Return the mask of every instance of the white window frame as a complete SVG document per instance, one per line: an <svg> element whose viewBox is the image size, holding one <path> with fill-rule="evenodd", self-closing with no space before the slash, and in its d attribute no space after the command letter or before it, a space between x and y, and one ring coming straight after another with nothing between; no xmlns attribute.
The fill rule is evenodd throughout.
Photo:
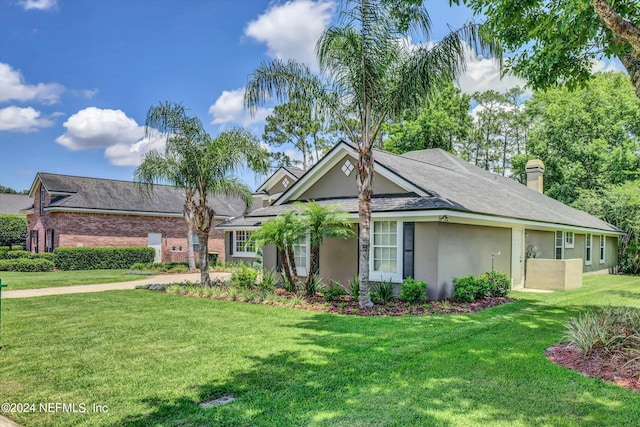
<svg viewBox="0 0 640 427"><path fill-rule="evenodd" d="M296 260L296 275L302 277L307 276L310 263L310 250L309 237L308 235L303 238L299 240L304 240L304 245L299 241L293 244L292 247L294 254L294 260L295 258L296 246L302 247L303 245L305 248L305 266L303 267L298 265L298 263Z"/></svg>
<svg viewBox="0 0 640 427"><path fill-rule="evenodd" d="M554 259L564 259L564 242L565 240L563 231L556 231L554 235ZM557 253L558 249L560 249L561 257L559 258L557 257ZM560 233L560 241L558 238L558 233Z"/></svg>
<svg viewBox="0 0 640 427"><path fill-rule="evenodd" d="M574 248L574 244L575 240L574 232L568 231L564 233L564 247L567 248Z"/></svg>
<svg viewBox="0 0 640 427"><path fill-rule="evenodd" d="M256 257L255 243L254 246L254 251L247 251L244 247L245 243L253 231L254 230L234 230L233 243L233 256L242 257ZM243 239L239 239L239 234L243 235ZM237 244L241 241L241 245ZM238 248L239 247L243 250L239 250Z"/></svg>
<svg viewBox="0 0 640 427"><path fill-rule="evenodd" d="M389 280L396 283L402 282L402 276L403 260L402 256L403 242L403 222L401 221L385 218L376 219L372 218L371 227L370 251L369 256L369 279L376 281L385 281ZM374 254L376 245L374 244L374 240L376 225L383 222L396 222L396 272L383 272L374 270Z"/></svg>
<svg viewBox="0 0 640 427"><path fill-rule="evenodd" d="M585 237L585 265L592 265L593 251L592 238L593 240L592 234L586 234Z"/></svg>
<svg viewBox="0 0 640 427"><path fill-rule="evenodd" d="M599 263L603 265L606 261L606 236L602 235L600 236L599 249Z"/></svg>

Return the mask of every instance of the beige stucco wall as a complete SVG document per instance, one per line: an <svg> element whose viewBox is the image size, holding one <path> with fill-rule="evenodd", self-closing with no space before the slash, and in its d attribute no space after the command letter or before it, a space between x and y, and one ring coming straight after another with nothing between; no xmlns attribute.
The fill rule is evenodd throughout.
<svg viewBox="0 0 640 427"><path fill-rule="evenodd" d="M428 285L427 288L427 294L430 299L434 298L439 294L437 286L438 280L438 233L440 223L434 222L415 222L414 247L414 277L418 280L426 281Z"/></svg>
<svg viewBox="0 0 640 427"><path fill-rule="evenodd" d="M347 157L355 167L357 163L357 159L346 154L340 161L323 176L310 188L297 198L303 200L333 197L357 196L356 171L354 169L348 178L341 169ZM407 191L378 174L374 175L374 190L376 194L392 194L405 193Z"/></svg>
<svg viewBox="0 0 640 427"><path fill-rule="evenodd" d="M555 234L551 231L542 231L525 229L525 256L530 246L536 247L538 252L538 258L550 259L554 259L555 249Z"/></svg>
<svg viewBox="0 0 640 427"><path fill-rule="evenodd" d="M527 259L527 277L525 283L525 288L548 290L569 290L578 288L582 286L582 269L583 259L565 259L561 260L549 259L539 259Z"/></svg>
<svg viewBox="0 0 640 427"><path fill-rule="evenodd" d="M277 181L272 187L266 189L267 193L268 194L272 195L273 194L281 193L290 188L293 184L295 182L293 178L286 176ZM284 186L283 182L286 178L289 182L289 183L287 187Z"/></svg>
<svg viewBox="0 0 640 427"><path fill-rule="evenodd" d="M439 223L438 228L438 286L432 288L428 294L430 299L442 299L450 296L453 291L452 281L454 277L462 277L468 275L480 275L491 270L491 254L501 252L494 259L494 269L506 273L510 278L511 272L511 228L504 228L446 223ZM419 244L426 244L418 240Z"/></svg>
<svg viewBox="0 0 640 427"><path fill-rule="evenodd" d="M320 266L319 275L327 285L331 279L345 285L357 274L358 262L358 237L352 237L346 240L334 238L326 238L320 248ZM353 227L354 233L356 230L355 223Z"/></svg>

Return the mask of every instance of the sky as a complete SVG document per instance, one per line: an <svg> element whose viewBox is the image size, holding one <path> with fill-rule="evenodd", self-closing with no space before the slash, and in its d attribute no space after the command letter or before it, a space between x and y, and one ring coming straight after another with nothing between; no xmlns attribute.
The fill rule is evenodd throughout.
<svg viewBox="0 0 640 427"><path fill-rule="evenodd" d="M330 0L269 1L265 0L0 0L0 184L18 190L29 189L37 172L45 172L113 179L131 180L135 169L147 151L164 148L162 139L145 139L144 118L150 106L166 100L182 103L201 119L212 136L233 126L246 126L260 138L270 108L262 108L252 117L243 108L243 90L252 71L263 61L275 58L300 60L317 70L313 48L318 35L337 18L338 5ZM511 76L501 80L494 61L469 53L467 72L459 78L459 86L466 93L491 89L503 90L524 82ZM452 28L458 28L473 16L465 7L450 8L447 1L426 2L433 22L432 41L438 41ZM257 188L264 178L244 172L239 176L253 189Z"/></svg>

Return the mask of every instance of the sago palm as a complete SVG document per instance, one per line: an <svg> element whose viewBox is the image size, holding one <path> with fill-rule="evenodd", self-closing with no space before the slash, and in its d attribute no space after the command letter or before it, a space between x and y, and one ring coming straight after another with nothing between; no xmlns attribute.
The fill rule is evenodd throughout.
<svg viewBox="0 0 640 427"><path fill-rule="evenodd" d="M438 43L428 44L430 37L430 19L426 10L420 6L406 6L406 19L402 23L390 12L394 2L375 0L354 0L345 2L338 24L326 29L317 42L316 50L322 77L315 76L306 66L293 61L285 62L277 60L261 64L251 76L245 92L245 104L252 112L272 99L283 101L293 94L314 100L315 110L327 120L340 124L343 130L356 145L359 157L356 169L356 177L359 202L359 247L360 307L372 307L369 293L369 262L371 203L374 185L372 145L380 135L383 123L398 116L407 109L416 108L436 93L443 84L452 81L464 67L464 41L477 50L482 47L477 25L469 24L447 35ZM413 46L402 29L408 26L423 39L423 44ZM489 45L489 51L496 47Z"/></svg>

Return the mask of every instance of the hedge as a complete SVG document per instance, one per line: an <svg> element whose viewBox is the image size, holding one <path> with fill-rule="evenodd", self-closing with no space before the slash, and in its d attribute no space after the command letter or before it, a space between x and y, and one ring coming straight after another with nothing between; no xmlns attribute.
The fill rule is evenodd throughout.
<svg viewBox="0 0 640 427"><path fill-rule="evenodd" d="M18 258L20 259L14 259L0 260L0 271L29 272L48 272L54 270L54 264L52 261L40 258L34 259Z"/></svg>
<svg viewBox="0 0 640 427"><path fill-rule="evenodd" d="M10 214L0 215L0 246L10 245L16 243L25 243L28 229L26 219L22 216Z"/></svg>
<svg viewBox="0 0 640 427"><path fill-rule="evenodd" d="M153 261L155 257L155 252L154 248L146 247L128 247L124 248L110 247L87 247L65 248L60 248L54 249L54 258L55 266L61 270L83 270L106 269L129 269L133 264L140 263L148 263Z"/></svg>

